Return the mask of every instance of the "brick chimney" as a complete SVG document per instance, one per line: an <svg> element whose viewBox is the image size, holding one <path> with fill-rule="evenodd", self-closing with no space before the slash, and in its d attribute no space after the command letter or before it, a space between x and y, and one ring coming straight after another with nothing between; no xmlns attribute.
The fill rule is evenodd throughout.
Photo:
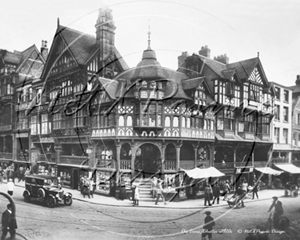
<svg viewBox="0 0 300 240"><path fill-rule="evenodd" d="M203 47L202 45L201 50L199 50L199 55L206 56L204 57L210 58L210 54L211 50L209 49L207 45Z"/></svg>
<svg viewBox="0 0 300 240"><path fill-rule="evenodd" d="M187 57L189 56L187 52L181 52L183 53L179 56L178 57L178 68L180 68L184 63Z"/></svg>
<svg viewBox="0 0 300 240"><path fill-rule="evenodd" d="M295 82L296 84L296 86L300 86L300 75L297 75L297 78Z"/></svg>
<svg viewBox="0 0 300 240"><path fill-rule="evenodd" d="M47 58L48 54L47 41L43 40L42 39L42 43L40 51L42 56L44 59L45 61Z"/></svg>
<svg viewBox="0 0 300 240"><path fill-rule="evenodd" d="M225 54L223 55L219 55L221 56L214 57L214 60L222 63L227 64L229 63L229 57Z"/></svg>

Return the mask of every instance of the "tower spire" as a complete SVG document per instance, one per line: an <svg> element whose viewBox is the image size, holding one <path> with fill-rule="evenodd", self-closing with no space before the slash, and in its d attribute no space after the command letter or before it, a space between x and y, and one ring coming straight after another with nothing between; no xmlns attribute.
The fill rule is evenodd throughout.
<svg viewBox="0 0 300 240"><path fill-rule="evenodd" d="M151 49L150 45L151 41L150 36L151 38L150 24L150 18L148 21L148 49Z"/></svg>

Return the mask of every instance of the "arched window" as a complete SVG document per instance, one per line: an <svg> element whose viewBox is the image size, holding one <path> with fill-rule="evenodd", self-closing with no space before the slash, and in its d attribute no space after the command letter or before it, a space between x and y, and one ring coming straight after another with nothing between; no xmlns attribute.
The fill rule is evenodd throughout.
<svg viewBox="0 0 300 240"><path fill-rule="evenodd" d="M190 118L187 118L187 125L186 123L188 129L189 127L190 129L191 122Z"/></svg>
<svg viewBox="0 0 300 240"><path fill-rule="evenodd" d="M178 117L174 117L173 120L173 127L178 127L179 124Z"/></svg>
<svg viewBox="0 0 300 240"><path fill-rule="evenodd" d="M120 116L119 119L119 126L124 126L124 116Z"/></svg>
<svg viewBox="0 0 300 240"><path fill-rule="evenodd" d="M170 117L168 116L166 117L165 118L165 127L170 127Z"/></svg>
<svg viewBox="0 0 300 240"><path fill-rule="evenodd" d="M129 127L127 126L132 126L132 117L130 116L127 117L126 126Z"/></svg>
<svg viewBox="0 0 300 240"><path fill-rule="evenodd" d="M184 117L182 117L181 122L182 120L181 124L182 128L185 128L186 126L186 118Z"/></svg>

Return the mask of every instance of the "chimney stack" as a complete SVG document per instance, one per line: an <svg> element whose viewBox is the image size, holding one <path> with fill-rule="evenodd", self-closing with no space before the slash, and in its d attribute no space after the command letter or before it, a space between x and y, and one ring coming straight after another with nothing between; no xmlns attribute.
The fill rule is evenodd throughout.
<svg viewBox="0 0 300 240"><path fill-rule="evenodd" d="M203 47L202 45L201 50L199 50L199 55L206 56L204 57L210 58L210 54L211 50L209 49L207 45Z"/></svg>
<svg viewBox="0 0 300 240"><path fill-rule="evenodd" d="M42 56L44 59L45 61L47 58L48 54L47 41L43 40L42 39L42 43L40 51Z"/></svg>
<svg viewBox="0 0 300 240"><path fill-rule="evenodd" d="M229 57L225 54L223 55L219 55L221 56L214 57L214 60L220 62L224 64L228 64L229 62Z"/></svg>
<svg viewBox="0 0 300 240"><path fill-rule="evenodd" d="M178 57L178 68L182 67L182 66L184 63L187 57L189 56L187 52L181 52L183 53L179 56Z"/></svg>
<svg viewBox="0 0 300 240"><path fill-rule="evenodd" d="M297 78L295 82L296 84L296 86L300 86L300 75L297 75Z"/></svg>

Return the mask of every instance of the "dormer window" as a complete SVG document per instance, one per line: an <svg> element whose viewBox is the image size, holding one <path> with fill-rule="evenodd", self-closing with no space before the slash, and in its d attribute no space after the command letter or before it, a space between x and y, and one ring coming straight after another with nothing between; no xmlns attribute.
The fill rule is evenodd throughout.
<svg viewBox="0 0 300 240"><path fill-rule="evenodd" d="M207 98L205 91L204 93L204 88L201 86L199 86L196 90L194 94L194 101L197 105L201 105L205 106L206 104L206 96Z"/></svg>
<svg viewBox="0 0 300 240"><path fill-rule="evenodd" d="M252 84L250 84L249 87L249 99L254 101L256 102L260 102L260 98L261 94L260 95L261 88L260 86Z"/></svg>
<svg viewBox="0 0 300 240"><path fill-rule="evenodd" d="M225 83L225 95L229 97L233 97L234 95L234 82L228 81Z"/></svg>
<svg viewBox="0 0 300 240"><path fill-rule="evenodd" d="M142 81L142 86L143 88L147 88L147 83L144 79L144 81Z"/></svg>

